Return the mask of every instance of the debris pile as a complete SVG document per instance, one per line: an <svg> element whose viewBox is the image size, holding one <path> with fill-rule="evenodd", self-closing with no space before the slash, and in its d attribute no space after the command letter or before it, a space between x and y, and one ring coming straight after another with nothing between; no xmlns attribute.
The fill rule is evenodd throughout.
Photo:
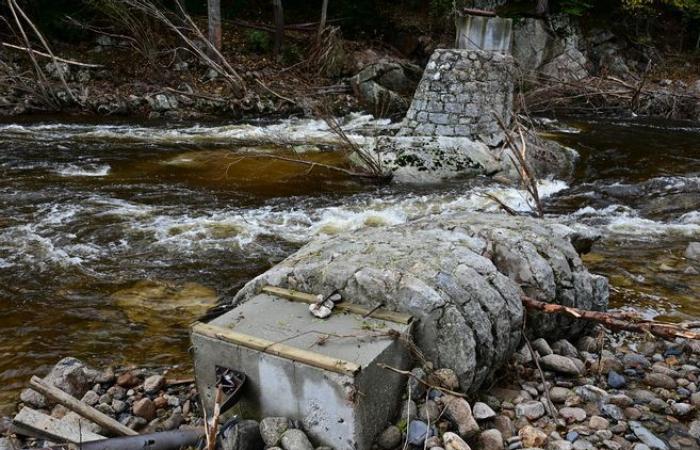
<svg viewBox="0 0 700 450"><path fill-rule="evenodd" d="M0 440L0 448L44 447L54 443L68 443L79 444L91 441L99 442L110 436L135 436L175 430L196 430L202 427L196 390L192 379L181 380L171 379L162 374L144 369L126 369L116 370L108 368L101 372L90 368L76 358L68 357L58 362L45 378L32 377L29 388L22 392L19 412L5 432L13 432L14 436ZM197 438L199 433L185 433L191 440Z"/></svg>

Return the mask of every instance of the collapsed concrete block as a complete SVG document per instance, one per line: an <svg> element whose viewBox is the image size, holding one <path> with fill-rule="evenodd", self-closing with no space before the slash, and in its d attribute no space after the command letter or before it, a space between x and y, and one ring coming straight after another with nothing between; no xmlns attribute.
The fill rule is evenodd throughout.
<svg viewBox="0 0 700 450"><path fill-rule="evenodd" d="M245 372L247 379L242 398L236 407L245 419L278 416L301 420L304 429L315 443L339 449L369 449L373 439L392 418L405 386L405 378L379 366L383 364L401 369L409 369L411 358L405 339L410 338L411 316L389 312L382 316L379 310L366 317L371 308L361 308L351 313L338 304L331 316L323 321L309 314L308 303L315 300L315 296L307 295L307 302L290 300L263 293L207 324L198 324L193 329L192 338L197 386L207 411L213 410L217 382L216 371L219 367Z"/></svg>

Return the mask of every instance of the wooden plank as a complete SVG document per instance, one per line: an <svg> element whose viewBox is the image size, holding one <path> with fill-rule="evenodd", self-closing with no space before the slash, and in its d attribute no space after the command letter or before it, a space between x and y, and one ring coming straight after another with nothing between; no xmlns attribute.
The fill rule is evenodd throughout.
<svg viewBox="0 0 700 450"><path fill-rule="evenodd" d="M414 318L410 315L381 308L370 308L357 304L346 302L341 302L334 305L336 310L373 318L403 324L410 324ZM318 302L317 296L310 294L291 290L272 286L266 286L261 289L262 292L290 300L309 304L313 304Z"/></svg>
<svg viewBox="0 0 700 450"><path fill-rule="evenodd" d="M13 420L14 427L19 434L22 434L61 443L67 442L77 444L107 439L104 436L84 430L79 429L76 425L70 424L27 407L23 407L22 409Z"/></svg>
<svg viewBox="0 0 700 450"><path fill-rule="evenodd" d="M326 370L346 375L356 375L361 369L359 365L355 363L317 353L261 338L244 334L225 328L203 323L196 323L193 328L193 333L243 346L255 350L265 353L281 357Z"/></svg>
<svg viewBox="0 0 700 450"><path fill-rule="evenodd" d="M48 384L38 377L33 376L30 381L30 387L51 400L62 405L70 410L75 412L81 416L120 436L133 436L138 435L138 433L92 407L80 401L54 386Z"/></svg>

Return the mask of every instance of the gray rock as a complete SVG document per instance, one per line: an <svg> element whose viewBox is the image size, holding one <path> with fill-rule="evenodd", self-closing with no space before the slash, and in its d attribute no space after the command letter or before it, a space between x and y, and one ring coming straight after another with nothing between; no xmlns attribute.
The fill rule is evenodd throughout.
<svg viewBox="0 0 700 450"><path fill-rule="evenodd" d="M403 402L402 407L400 413L400 419L409 421L413 420L418 417L418 413L416 403L412 400Z"/></svg>
<svg viewBox="0 0 700 450"><path fill-rule="evenodd" d="M263 450L265 445L262 439L258 422L251 420L243 420L233 426L227 429L221 438L222 450Z"/></svg>
<svg viewBox="0 0 700 450"><path fill-rule="evenodd" d="M547 445L546 450L572 450L574 445L570 442L565 440L550 440Z"/></svg>
<svg viewBox="0 0 700 450"><path fill-rule="evenodd" d="M602 401L608 398L608 395L606 391L598 387L593 385L588 384L581 386L577 386L574 390L578 396L582 398L585 402L597 402Z"/></svg>
<svg viewBox="0 0 700 450"><path fill-rule="evenodd" d="M610 387L616 389L622 388L626 385L626 381L625 377L619 374L613 370L608 372L607 382Z"/></svg>
<svg viewBox="0 0 700 450"><path fill-rule="evenodd" d="M545 415L546 412L544 404L538 401L528 401L516 405L515 413L517 417L524 417L530 420L535 420Z"/></svg>
<svg viewBox="0 0 700 450"><path fill-rule="evenodd" d="M20 450L22 447L21 443L17 439L13 437L0 437L0 450Z"/></svg>
<svg viewBox="0 0 700 450"><path fill-rule="evenodd" d="M688 433L696 439L700 439L700 420L695 420L689 425L689 429Z"/></svg>
<svg viewBox="0 0 700 450"><path fill-rule="evenodd" d="M570 395L574 395L570 389L555 386L550 389L550 397L553 403L564 403Z"/></svg>
<svg viewBox="0 0 700 450"><path fill-rule="evenodd" d="M570 423L573 422L580 422L584 420L587 416L586 411L581 408L573 407L566 407L559 410L560 416Z"/></svg>
<svg viewBox="0 0 700 450"><path fill-rule="evenodd" d="M410 387L412 398L417 398L421 399L425 397L426 391L426 386L420 381L425 381L426 373L422 368L414 368L411 372L413 376L409 377L408 384L409 389Z"/></svg>
<svg viewBox="0 0 700 450"><path fill-rule="evenodd" d="M694 406L687 403L674 403L670 406L672 412L674 416L680 417L684 417L688 415L695 410Z"/></svg>
<svg viewBox="0 0 700 450"><path fill-rule="evenodd" d="M71 357L67 357L58 362L44 379L47 384L52 385L62 390L73 397L80 398L87 392L94 381L90 376L87 366L79 360ZM21 395L21 401L31 406L38 408L43 408L48 406L47 402L44 396L30 389L25 389Z"/></svg>
<svg viewBox="0 0 700 450"><path fill-rule="evenodd" d="M625 368L642 369L650 368L651 364L647 358L641 355L634 353L629 353L624 355L622 361Z"/></svg>
<svg viewBox="0 0 700 450"><path fill-rule="evenodd" d="M553 354L552 354L541 357L539 361L543 369L551 370L560 373L570 375L579 375L580 373L579 369L572 359L564 356Z"/></svg>
<svg viewBox="0 0 700 450"><path fill-rule="evenodd" d="M152 375L144 380L144 385L143 383L144 391L148 394L154 394L160 391L164 387L165 383L165 377L158 375Z"/></svg>
<svg viewBox="0 0 700 450"><path fill-rule="evenodd" d="M584 438L580 439L577 439L573 444L573 449L576 450L595 450L596 446L589 440Z"/></svg>
<svg viewBox="0 0 700 450"><path fill-rule="evenodd" d="M696 261L700 261L700 242L692 242L688 244L688 245L684 253L684 257L691 260Z"/></svg>
<svg viewBox="0 0 700 450"><path fill-rule="evenodd" d="M520 295L524 291L533 297L587 309L602 310L608 301L605 280L589 275L571 243L574 230L554 223L498 214L470 214L447 214L413 221L408 224L364 230L362 234L349 233L311 242L287 259L248 283L235 297L233 305L245 301L257 293L262 285L285 287L293 280L297 290L324 293L340 289L343 298L352 298L355 303L372 306L382 301L387 308L410 313L416 317L415 340L427 358L439 366L453 369L458 376L460 387L467 392L475 392L518 347L521 337L523 310ZM591 325L563 317L548 317L544 320L533 318L529 323L531 329L555 339L564 332L575 334L586 330Z"/></svg>
<svg viewBox="0 0 700 450"><path fill-rule="evenodd" d="M612 404L604 404L601 409L602 413L608 417L615 420L624 420L624 413L620 407Z"/></svg>
<svg viewBox="0 0 700 450"><path fill-rule="evenodd" d="M290 429L285 431L281 437L281 447L285 450L314 450L313 446L306 435L302 430L296 429Z"/></svg>
<svg viewBox="0 0 700 450"><path fill-rule="evenodd" d="M409 423L407 431L407 439L409 444L417 446L423 445L426 439L432 436L432 433L428 426L425 422L418 420L414 420Z"/></svg>
<svg viewBox="0 0 700 450"><path fill-rule="evenodd" d="M45 69L50 78L56 80L60 80L62 76L64 80L69 80L70 76L70 66L66 63L58 61L56 62L50 62L45 65Z"/></svg>
<svg viewBox="0 0 700 450"><path fill-rule="evenodd" d="M555 353L563 356L572 357L578 357L578 351L572 343L565 339L561 339L556 342L552 345L552 349Z"/></svg>
<svg viewBox="0 0 700 450"><path fill-rule="evenodd" d="M402 433L400 429L396 426L392 425L383 431L379 436L377 440L379 447L385 450L392 450L396 448L401 444L402 440Z"/></svg>
<svg viewBox="0 0 700 450"><path fill-rule="evenodd" d="M115 414L119 414L127 410L129 405L125 402L117 399L114 399L111 404L113 411L114 409Z"/></svg>
<svg viewBox="0 0 700 450"><path fill-rule="evenodd" d="M502 436L499 430L495 429L490 429L481 433L479 437L480 448L483 450L504 450L504 441Z"/></svg>
<svg viewBox="0 0 700 450"><path fill-rule="evenodd" d="M634 421L630 421L629 424L630 428L632 431L640 441L648 446L653 450L668 450L669 448L667 444L642 425L640 422Z"/></svg>
<svg viewBox="0 0 700 450"><path fill-rule="evenodd" d="M269 417L263 419L260 423L260 433L264 442L267 447L273 447L278 445L282 436L290 427L290 421L285 417Z"/></svg>
<svg viewBox="0 0 700 450"><path fill-rule="evenodd" d="M531 343L534 350L538 352L540 356L550 355L554 353L552 349L548 343L544 338L540 338L535 340Z"/></svg>
<svg viewBox="0 0 700 450"><path fill-rule="evenodd" d="M491 407L482 402L476 402L472 409L473 414L476 420L485 420L490 419L496 416L496 414Z"/></svg>
<svg viewBox="0 0 700 450"><path fill-rule="evenodd" d="M158 94L154 96L150 96L146 98L151 108L156 112L163 112L177 109L179 105L176 97L164 94Z"/></svg>
<svg viewBox="0 0 700 450"><path fill-rule="evenodd" d="M116 378L113 368L109 367L97 375L94 381L101 384L111 384L115 382Z"/></svg>
<svg viewBox="0 0 700 450"><path fill-rule="evenodd" d="M441 410L435 401L429 400L423 404L419 407L418 416L421 420L428 422L433 422L437 419L440 414Z"/></svg>
<svg viewBox="0 0 700 450"><path fill-rule="evenodd" d="M94 390L90 390L85 393L81 400L85 403L91 406L93 406L98 403L99 399L100 401L100 397Z"/></svg>

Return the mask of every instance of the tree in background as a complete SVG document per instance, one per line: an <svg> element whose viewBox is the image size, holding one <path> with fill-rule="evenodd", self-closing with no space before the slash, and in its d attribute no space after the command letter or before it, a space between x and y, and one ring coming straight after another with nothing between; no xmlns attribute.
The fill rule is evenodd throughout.
<svg viewBox="0 0 700 450"><path fill-rule="evenodd" d="M221 50L222 44L221 10L220 4L220 0L208 0L208 36L211 43L216 50Z"/></svg>

